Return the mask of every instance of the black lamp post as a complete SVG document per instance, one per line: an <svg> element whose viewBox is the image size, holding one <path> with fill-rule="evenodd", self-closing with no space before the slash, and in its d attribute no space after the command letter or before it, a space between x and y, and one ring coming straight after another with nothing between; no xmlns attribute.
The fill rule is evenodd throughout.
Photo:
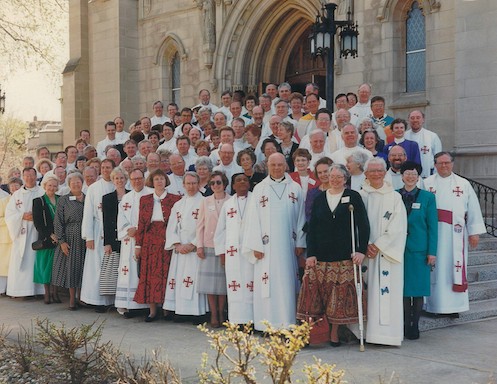
<svg viewBox="0 0 497 384"><path fill-rule="evenodd" d="M323 4L322 14L318 14L310 36L311 50L312 57L327 56L326 73L326 105L329 110L333 112L334 96L334 58L335 54L334 50L335 36L339 28L340 30L340 57L345 57L345 60L350 54L353 58L357 57L358 47L357 49L358 34L358 25L351 20L351 14L350 9L347 13L347 20L343 21L339 21L335 20L335 12L338 5L334 3Z"/></svg>
<svg viewBox="0 0 497 384"><path fill-rule="evenodd" d="M5 110L5 98L6 100L5 94L5 90L2 95L1 86L0 84L0 114L4 114Z"/></svg>

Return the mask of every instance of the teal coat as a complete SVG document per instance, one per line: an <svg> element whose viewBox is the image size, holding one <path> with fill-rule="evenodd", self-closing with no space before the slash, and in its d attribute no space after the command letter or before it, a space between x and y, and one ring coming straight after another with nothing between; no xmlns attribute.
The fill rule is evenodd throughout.
<svg viewBox="0 0 497 384"><path fill-rule="evenodd" d="M420 190L412 209L408 216L408 232L405 250L404 261L404 297L413 297L430 296L430 271L431 267L427 264L427 255L432 255L436 257L438 236L438 215L436 205L435 195L424 190Z"/></svg>

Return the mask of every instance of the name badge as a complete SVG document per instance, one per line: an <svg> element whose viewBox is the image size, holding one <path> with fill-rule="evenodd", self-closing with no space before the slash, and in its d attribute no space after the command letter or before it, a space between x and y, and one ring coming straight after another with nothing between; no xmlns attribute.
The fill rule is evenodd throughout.
<svg viewBox="0 0 497 384"><path fill-rule="evenodd" d="M416 202L412 204L412 209L420 209L421 205L420 203Z"/></svg>
<svg viewBox="0 0 497 384"><path fill-rule="evenodd" d="M212 212L216 210L216 209L215 205L210 205L209 207L208 205L208 210Z"/></svg>
<svg viewBox="0 0 497 384"><path fill-rule="evenodd" d="M349 203L350 201L350 196L345 196L341 198L341 203Z"/></svg>
<svg viewBox="0 0 497 384"><path fill-rule="evenodd" d="M69 200L72 201L76 201L76 196L69 196Z"/></svg>
<svg viewBox="0 0 497 384"><path fill-rule="evenodd" d="M315 185L316 183L317 182L313 179L309 178L308 183L311 185Z"/></svg>

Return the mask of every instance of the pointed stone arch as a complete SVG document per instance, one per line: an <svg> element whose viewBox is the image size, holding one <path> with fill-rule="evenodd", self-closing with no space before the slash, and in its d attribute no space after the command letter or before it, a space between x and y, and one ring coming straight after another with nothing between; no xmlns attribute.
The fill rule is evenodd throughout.
<svg viewBox="0 0 497 384"><path fill-rule="evenodd" d="M165 36L162 42L157 51L154 62L155 65L161 65L166 57L171 61L174 56L177 51L178 52L182 61L186 61L188 57L186 51L186 50L180 38L176 34L168 32Z"/></svg>

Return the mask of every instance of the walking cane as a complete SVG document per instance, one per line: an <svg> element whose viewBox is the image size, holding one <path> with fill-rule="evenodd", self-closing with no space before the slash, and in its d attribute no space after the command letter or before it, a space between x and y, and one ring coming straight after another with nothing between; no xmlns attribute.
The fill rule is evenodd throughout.
<svg viewBox="0 0 497 384"><path fill-rule="evenodd" d="M362 287L363 285L362 280L362 276L361 265L357 265L353 262L354 274L354 282L356 289L356 293L358 304L359 331L360 335L360 351L364 352L365 348L364 345L363 328L364 330L363 319L362 293ZM355 254L355 235L354 212L354 206L350 203L349 208L351 219L351 234L352 250L352 254ZM359 279L357 278L359 274Z"/></svg>

